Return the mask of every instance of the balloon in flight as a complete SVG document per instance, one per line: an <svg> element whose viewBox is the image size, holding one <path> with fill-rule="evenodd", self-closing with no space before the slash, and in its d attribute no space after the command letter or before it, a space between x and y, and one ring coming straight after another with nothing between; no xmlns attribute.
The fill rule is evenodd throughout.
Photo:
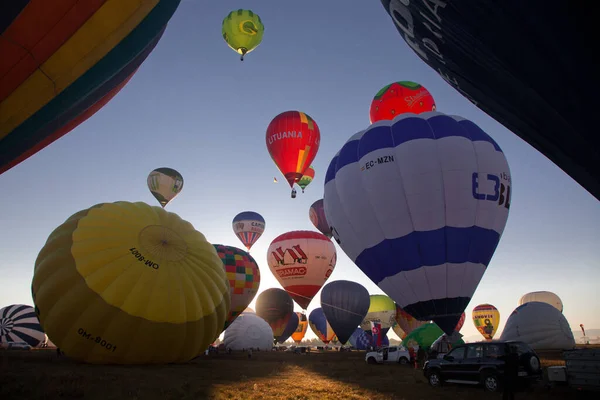
<svg viewBox="0 0 600 400"><path fill-rule="evenodd" d="M344 280L340 280L331 282L324 286L321 292L321 307L326 318L341 343L345 344L348 340L356 328L366 316L369 309L370 299L367 289L363 286L355 282Z"/></svg>
<svg viewBox="0 0 600 400"><path fill-rule="evenodd" d="M304 193L305 188L313 181L315 175L315 171L313 167L311 165L304 173L300 180L297 182L298 186L302 189L302 193Z"/></svg>
<svg viewBox="0 0 600 400"><path fill-rule="evenodd" d="M336 335L331 326L327 320L322 308L315 308L309 315L308 319L310 327L313 332L323 343L327 345Z"/></svg>
<svg viewBox="0 0 600 400"><path fill-rule="evenodd" d="M222 34L223 38L229 47L236 52L241 55L240 60L243 61L246 54L252 51L261 43L264 32L264 26L259 16L250 10L238 9L229 13L224 19L222 25Z"/></svg>
<svg viewBox="0 0 600 400"><path fill-rule="evenodd" d="M235 234L248 250L249 251L256 241L260 238L264 231L266 226L264 218L258 213L251 211L245 211L238 214L233 218L232 227Z"/></svg>
<svg viewBox="0 0 600 400"><path fill-rule="evenodd" d="M141 203L117 202L99 204L74 214L52 232L36 259L32 284L32 294L37 315L43 328L53 342L71 358L90 363L136 364L186 362L203 352L222 331L230 305L229 287L222 262L212 244L188 222L162 208Z"/></svg>
<svg viewBox="0 0 600 400"><path fill-rule="evenodd" d="M309 210L309 218L315 227L322 233L329 238L333 237L332 236L327 220L326 220L323 203L323 199L319 199L312 204Z"/></svg>
<svg viewBox="0 0 600 400"><path fill-rule="evenodd" d="M370 109L370 124L382 120L391 120L400 114L407 113L419 114L423 112L435 111L436 107L434 99L428 90L420 84L409 81L400 81L384 86L373 98Z"/></svg>
<svg viewBox="0 0 600 400"><path fill-rule="evenodd" d="M227 246L219 244L214 245L218 255L222 261L229 284L230 302L230 308L225 323L224 330L245 310L256 295L260 284L260 271L258 265L252 256L246 252L233 246Z"/></svg>
<svg viewBox="0 0 600 400"><path fill-rule="evenodd" d="M270 288L259 294L256 303L256 314L265 320L271 326L273 333L275 339L279 338L283 333L293 312L293 300L286 291L278 288Z"/></svg>
<svg viewBox="0 0 600 400"><path fill-rule="evenodd" d="M472 312L472 319L476 328L483 337L487 340L492 340L498 328L498 325L500 321L500 314L497 308L490 304L482 304L475 307Z"/></svg>
<svg viewBox="0 0 600 400"><path fill-rule="evenodd" d="M168 22L179 5L180 0L134 0L110 1L45 0L41 1L8 1L0 3L1 31L0 50L0 174L20 163L66 134L93 115L113 98L129 81L160 40Z"/></svg>
<svg viewBox="0 0 600 400"><path fill-rule="evenodd" d="M272 120L267 128L266 135L266 143L270 156L286 179L292 191L292 199L297 195L293 186L298 183L313 161L318 151L320 143L320 132L317 123L308 115L299 111L287 111L278 115Z"/></svg>
<svg viewBox="0 0 600 400"><path fill-rule="evenodd" d="M41 343L47 340L47 336L39 322L38 318L33 307L21 304L14 304L0 309L0 344L5 345L9 343L25 343L32 347L36 347Z"/></svg>
<svg viewBox="0 0 600 400"><path fill-rule="evenodd" d="M291 231L283 234L275 238L271 243L267 252L267 259L270 270L282 286L302 309L306 310L311 301L332 273L336 263L336 250L334 245L327 237L320 233L312 231Z"/></svg>
<svg viewBox="0 0 600 400"><path fill-rule="evenodd" d="M506 157L495 141L471 121L437 112L418 114L403 114L390 121L380 121L351 137L332 160L326 174L324 199L325 213L335 239L348 256L360 269L404 310L419 320L434 320L446 333L451 334L469 302L495 251L508 218L511 195L511 177Z"/></svg>
<svg viewBox="0 0 600 400"><path fill-rule="evenodd" d="M294 341L298 344L302 341L306 333L308 326L308 321L305 313L298 312L294 313L297 315L299 321L297 327L295 331L291 336Z"/></svg>
<svg viewBox="0 0 600 400"><path fill-rule="evenodd" d="M158 201L163 208L181 192L184 182L182 175L177 171L171 168L164 167L162 168L157 168L150 173L147 178L147 184L149 189L152 194Z"/></svg>

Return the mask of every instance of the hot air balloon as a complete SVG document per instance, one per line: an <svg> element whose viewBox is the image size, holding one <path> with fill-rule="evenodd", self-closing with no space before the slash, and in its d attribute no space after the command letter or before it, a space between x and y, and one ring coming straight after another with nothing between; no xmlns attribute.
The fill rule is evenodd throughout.
<svg viewBox="0 0 600 400"><path fill-rule="evenodd" d="M299 321L296 329L294 333L293 332L291 336L294 341L295 341L298 346L300 343L303 339L306 333L308 326L308 321L306 315L306 314L298 312L294 313L297 315Z"/></svg>
<svg viewBox="0 0 600 400"><path fill-rule="evenodd" d="M392 327L392 328L395 334L402 340L407 336L407 333L400 327L401 326L397 324Z"/></svg>
<svg viewBox="0 0 600 400"><path fill-rule="evenodd" d="M540 151L593 195L600 200L600 169L596 166L600 155L597 144L596 113L600 83L595 56L589 50L588 39L595 36L596 26L591 22L593 17L585 7L573 8L570 2L561 2L549 8L544 1L513 1L500 3L493 0L483 0L475 3L465 2L439 3L397 0L380 0L401 36L415 53L447 82L478 107Z"/></svg>
<svg viewBox="0 0 600 400"><path fill-rule="evenodd" d="M235 234L249 251L255 242L260 238L264 231L266 224L264 218L258 213L251 211L245 211L236 215L233 220L232 223L233 230Z"/></svg>
<svg viewBox="0 0 600 400"><path fill-rule="evenodd" d="M324 200L326 218L339 245L361 270L403 309L419 320L434 320L446 333L451 334L473 294L487 267L498 244L508 217L510 202L510 171L504 154L494 140L473 123L460 117L431 112L419 114L403 114L390 121L380 121L352 136L330 163L326 176Z"/></svg>
<svg viewBox="0 0 600 400"><path fill-rule="evenodd" d="M563 312L563 305L562 301L555 293L547 291L537 291L528 293L522 296L519 301L519 306L533 301L539 302L543 302L551 305L561 312Z"/></svg>
<svg viewBox="0 0 600 400"><path fill-rule="evenodd" d="M419 321L409 314L396 304L396 314L395 319L398 325L404 333L406 335L410 334L413 330L429 322L430 321ZM394 331L402 339L404 339L398 332L395 328Z"/></svg>
<svg viewBox="0 0 600 400"><path fill-rule="evenodd" d="M15 343L26 343L32 347L36 347L45 340L47 340L47 336L39 322L38 318L33 307L21 304L15 304L0 309L0 344Z"/></svg>
<svg viewBox="0 0 600 400"><path fill-rule="evenodd" d="M222 36L229 47L241 55L240 60L244 62L244 56L255 49L261 43L264 32L264 26L259 16L250 10L239 9L229 13L224 19L222 25Z"/></svg>
<svg viewBox="0 0 600 400"><path fill-rule="evenodd" d="M462 328L464 324L466 317L466 315L464 311L461 315L461 316L454 329L455 332L459 332Z"/></svg>
<svg viewBox="0 0 600 400"><path fill-rule="evenodd" d="M229 284L230 301L230 307L224 327L225 330L236 318L239 314L243 312L254 298L259 288L260 282L260 271L256 262L250 254L240 249L215 243L214 247L222 261Z"/></svg>
<svg viewBox="0 0 600 400"><path fill-rule="evenodd" d="M472 312L472 316L473 322L476 328L483 336L487 340L492 340L495 333L497 331L500 320L500 314L497 308L490 304L482 304L475 307Z"/></svg>
<svg viewBox="0 0 600 400"><path fill-rule="evenodd" d="M3 2L0 6L0 30L3 39L0 43L0 174L15 166L69 132L100 109L122 89L159 41L169 20L179 5L180 0L125 0L117 2L64 0L29 0L31 1Z"/></svg>
<svg viewBox="0 0 600 400"><path fill-rule="evenodd" d="M224 331L224 336L223 343L225 347L234 350L255 349L257 348L263 351L271 351L273 344L273 333L271 328L267 322L255 314L249 313L245 313L236 318L234 322Z"/></svg>
<svg viewBox="0 0 600 400"><path fill-rule="evenodd" d="M340 280L331 282L324 286L321 292L321 306L327 320L341 343L345 344L348 340L356 328L366 316L369 309L370 299L367 289L363 286L355 282L344 280Z"/></svg>
<svg viewBox="0 0 600 400"><path fill-rule="evenodd" d="M403 339L403 345L407 348L413 348L417 345L427 351L437 339L441 337L444 333L436 323L428 323L417 328ZM450 344L454 346L465 343L464 342L458 333L458 339L453 331L449 336L449 337L457 340Z"/></svg>
<svg viewBox="0 0 600 400"><path fill-rule="evenodd" d="M301 308L306 310L311 301L331 274L336 264L336 252L334 244L325 236L320 233L312 231L291 231L277 237L271 242L267 254L267 260L271 271L282 286L292 297Z"/></svg>
<svg viewBox="0 0 600 400"><path fill-rule="evenodd" d="M270 123L266 132L266 142L267 148L271 157L292 188L292 198L296 198L296 192L293 187L302 177L313 161L318 151L320 142L320 132L317 123L311 117L304 113L299 111L286 111L276 116Z"/></svg>
<svg viewBox="0 0 600 400"><path fill-rule="evenodd" d="M147 178L147 185L152 194L158 201L163 208L181 192L184 183L182 175L174 169L164 167L162 168L157 168L150 173Z"/></svg>
<svg viewBox="0 0 600 400"><path fill-rule="evenodd" d="M117 202L99 204L74 214L52 232L36 259L32 287L32 292L36 313L44 330L56 345L71 358L90 363L136 364L186 362L206 350L222 331L230 305L229 288L222 262L213 246L188 222L158 206L153 207L144 203Z"/></svg>
<svg viewBox="0 0 600 400"><path fill-rule="evenodd" d="M323 203L323 199L319 199L312 204L309 210L309 217L314 226L322 233L329 238L332 237L328 222L327 221L325 216Z"/></svg>
<svg viewBox="0 0 600 400"><path fill-rule="evenodd" d="M282 335L293 312L293 300L286 291L278 288L270 288L259 294L256 303L256 314L265 320L271 326L275 341Z"/></svg>
<svg viewBox="0 0 600 400"><path fill-rule="evenodd" d="M304 193L305 188L311 183L314 178L315 174L315 170L311 165L304 173L300 180L298 182L298 186L302 189L302 193Z"/></svg>
<svg viewBox="0 0 600 400"><path fill-rule="evenodd" d="M419 114L423 112L435 111L436 107L434 99L428 90L420 84L409 81L399 81L385 86L376 94L372 101L370 108L370 124L382 120L391 120L403 113L410 113Z"/></svg>
<svg viewBox="0 0 600 400"><path fill-rule="evenodd" d="M371 322L380 322L382 330L391 327L396 324L395 318L396 314L396 305L390 297L378 294L370 296L370 305L367 313L362 322L361 320L360 327L366 331L371 331Z"/></svg>
<svg viewBox="0 0 600 400"><path fill-rule="evenodd" d="M285 327L285 328L280 336L276 337L275 338L278 343L282 344L296 331L299 326L299 318L297 314L298 313L292 313Z"/></svg>
<svg viewBox="0 0 600 400"><path fill-rule="evenodd" d="M326 345L332 340L335 334L331 326L328 322L322 308L316 308L310 313L308 318L311 329L316 336Z"/></svg>
<svg viewBox="0 0 600 400"><path fill-rule="evenodd" d="M376 345L373 337L371 333L363 330L360 328L356 328L354 332L348 340L353 347L358 350L368 350ZM386 335L383 335L381 343L381 347L389 346L389 340Z"/></svg>

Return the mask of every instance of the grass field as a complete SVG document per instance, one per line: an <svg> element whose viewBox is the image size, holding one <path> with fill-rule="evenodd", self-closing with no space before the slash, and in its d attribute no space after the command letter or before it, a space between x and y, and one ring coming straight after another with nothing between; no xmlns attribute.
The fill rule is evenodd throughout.
<svg viewBox="0 0 600 400"><path fill-rule="evenodd" d="M364 361L364 352L341 352L312 353L304 355L281 352L255 352L251 360L241 354L203 356L187 364L152 366L99 366L77 363L64 357L58 358L54 350L40 350L24 351L0 351L0 399L72 399L77 398L111 400L118 399L262 399L414 399L425 400L452 399L479 400L485 395L486 399L502 398L500 394L485 394L481 387L450 385L435 389L428 385L421 370L399 365L367 365ZM576 399L578 394L566 387L545 388L543 382L520 394L516 398L539 399ZM557 359L543 359L543 365L556 365ZM549 356L560 357L560 353Z"/></svg>

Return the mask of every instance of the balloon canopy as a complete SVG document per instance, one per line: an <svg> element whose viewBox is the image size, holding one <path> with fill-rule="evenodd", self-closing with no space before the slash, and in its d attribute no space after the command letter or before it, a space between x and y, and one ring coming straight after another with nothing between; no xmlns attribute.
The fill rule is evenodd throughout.
<svg viewBox="0 0 600 400"><path fill-rule="evenodd" d="M486 340L492 340L498 328L500 320L500 314L497 308L490 304L482 304L475 307L472 312L472 317L474 325L479 332Z"/></svg>
<svg viewBox="0 0 600 400"><path fill-rule="evenodd" d="M376 294L378 295L370 295L370 305L367 313L363 321L361 321L360 327L366 331L371 331L371 322L379 322L381 325L381 329L389 328L396 324L395 318L396 314L396 305L392 299L385 295Z"/></svg>
<svg viewBox="0 0 600 400"><path fill-rule="evenodd" d="M324 286L321 292L321 307L326 318L341 343L345 344L348 340L356 328L366 316L369 309L370 300L368 290L361 285L355 282L344 280L340 280L331 282Z"/></svg>
<svg viewBox="0 0 600 400"><path fill-rule="evenodd" d="M400 332L405 334L405 336L411 333L415 329L425 324L429 323L429 321L420 321L416 319L396 304L396 313L395 318L397 325L401 330ZM402 339L404 338L399 334L397 329L394 327L394 332Z"/></svg>
<svg viewBox="0 0 600 400"><path fill-rule="evenodd" d="M273 333L269 324L257 315L250 313L245 313L241 315L225 330L223 342L224 346L233 350L259 349L265 351L270 351L273 346Z"/></svg>
<svg viewBox="0 0 600 400"><path fill-rule="evenodd" d="M355 330L349 339L350 344L357 350L368 350L372 347L376 347L376 343L374 342L374 338L371 333L360 328L356 328ZM381 346L389 346L389 338L385 335L384 335L381 342Z"/></svg>
<svg viewBox="0 0 600 400"><path fill-rule="evenodd" d="M316 308L310 313L308 318L311 329L316 336L326 345L336 336L323 311L322 308Z"/></svg>
<svg viewBox="0 0 600 400"><path fill-rule="evenodd" d="M48 339L48 338L39 322L38 318L33 307L21 304L15 304L0 309L0 344L15 343L26 343L32 347L36 347Z"/></svg>
<svg viewBox="0 0 600 400"><path fill-rule="evenodd" d="M246 54L252 51L261 43L264 32L264 26L259 16L250 10L238 9L229 13L224 19L222 25L222 34L223 38L229 47L242 56L240 58L242 62Z"/></svg>
<svg viewBox="0 0 600 400"><path fill-rule="evenodd" d="M332 236L330 228L325 216L323 201L323 199L319 199L312 204L309 210L309 218L314 226L323 234L329 238L333 237Z"/></svg>
<svg viewBox="0 0 600 400"><path fill-rule="evenodd" d="M436 340L441 337L444 333L435 323L428 323L415 329L403 339L403 344L406 348L410 348L416 345L425 350L429 349ZM450 345L454 346L465 343L460 338ZM452 334L448 337L455 338Z"/></svg>
<svg viewBox="0 0 600 400"><path fill-rule="evenodd" d="M278 288L270 288L259 294L256 303L256 314L265 320L271 326L273 333L275 339L280 337L286 328L290 318L293 313L293 300L286 291Z"/></svg>
<svg viewBox="0 0 600 400"><path fill-rule="evenodd" d="M299 318L297 314L298 313L292 313L283 331L280 336L276 337L274 337L277 342L281 344L285 342L297 329L299 326Z"/></svg>
<svg viewBox="0 0 600 400"><path fill-rule="evenodd" d="M266 226L266 223L263 217L258 213L251 211L245 211L238 214L233 218L232 227L235 234L247 249L249 251L256 241L260 238L264 231Z"/></svg>
<svg viewBox="0 0 600 400"><path fill-rule="evenodd" d="M436 107L434 99L428 90L420 84L409 81L399 81L385 86L376 94L372 101L370 109L370 124L382 120L392 120L397 116L404 113L410 113L419 114L423 112L435 111Z"/></svg>
<svg viewBox="0 0 600 400"><path fill-rule="evenodd" d="M297 315L299 321L297 327L295 331L291 336L294 341L298 344L302 341L307 331L308 325L308 320L305 313L296 312L295 314Z"/></svg>
<svg viewBox="0 0 600 400"><path fill-rule="evenodd" d="M543 302L551 305L561 312L563 312L563 305L562 301L559 296L552 292L546 291L537 291L528 293L522 296L519 301L519 306L533 301L539 302Z"/></svg>
<svg viewBox="0 0 600 400"><path fill-rule="evenodd" d="M493 256L508 218L510 202L511 177L505 155L495 141L472 122L459 117L430 112L419 114L404 114L391 121L380 121L351 137L332 160L326 173L324 199L325 213L335 239L351 260L382 290L407 312L419 320L434 320L447 333L451 333L462 315Z"/></svg>
<svg viewBox="0 0 600 400"><path fill-rule="evenodd" d="M162 168L158 168L152 171L147 178L147 185L152 194L158 201L163 208L181 192L184 182L182 175L177 171L171 168L164 167Z"/></svg>
<svg viewBox="0 0 600 400"><path fill-rule="evenodd" d="M312 166L308 167L299 181L298 180L298 185L302 190L303 194L305 189L310 183L311 183L315 176L315 172L314 168Z"/></svg>

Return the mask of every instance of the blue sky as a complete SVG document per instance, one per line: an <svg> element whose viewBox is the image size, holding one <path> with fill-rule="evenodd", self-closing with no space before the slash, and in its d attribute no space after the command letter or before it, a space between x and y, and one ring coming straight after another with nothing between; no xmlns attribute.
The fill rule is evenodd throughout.
<svg viewBox="0 0 600 400"><path fill-rule="evenodd" d="M467 336L478 335L470 320L470 309L481 303L492 303L502 312L501 329L523 293L539 290L554 291L564 300L564 314L575 331L582 322L588 329L600 328L600 309L597 292L600 275L600 203L541 154L462 97L413 53L402 39L378 1L360 2L309 0L299 5L295 2L183 0L161 41L127 86L109 104L75 130L0 177L1 207L0 258L0 307L16 303L32 304L30 286L35 258L51 231L73 213L101 202L142 201L158 205L146 187L146 177L154 168L166 166L177 169L186 179L182 193L166 207L189 221L212 242L243 247L231 229L231 220L239 211L252 210L264 215L267 230L251 251L262 271L260 290L280 286L266 265L266 251L274 237L291 230L314 229L308 217L308 207L323 194L324 173L332 157L352 134L368 126L370 100L382 86L401 79L422 83L434 96L439 111L471 119L500 144L511 167L513 187L511 211L500 245L467 310L468 318L461 333ZM265 147L265 130L273 117L286 110L303 110L317 121L321 131L321 147L315 160L316 178L303 195L291 200L288 188ZM221 22L231 9L248 8L259 14L266 28L263 43L242 62L221 38ZM329 281L346 278L363 284L372 294L382 293L338 248L338 263ZM318 293L308 310L319 307Z"/></svg>

